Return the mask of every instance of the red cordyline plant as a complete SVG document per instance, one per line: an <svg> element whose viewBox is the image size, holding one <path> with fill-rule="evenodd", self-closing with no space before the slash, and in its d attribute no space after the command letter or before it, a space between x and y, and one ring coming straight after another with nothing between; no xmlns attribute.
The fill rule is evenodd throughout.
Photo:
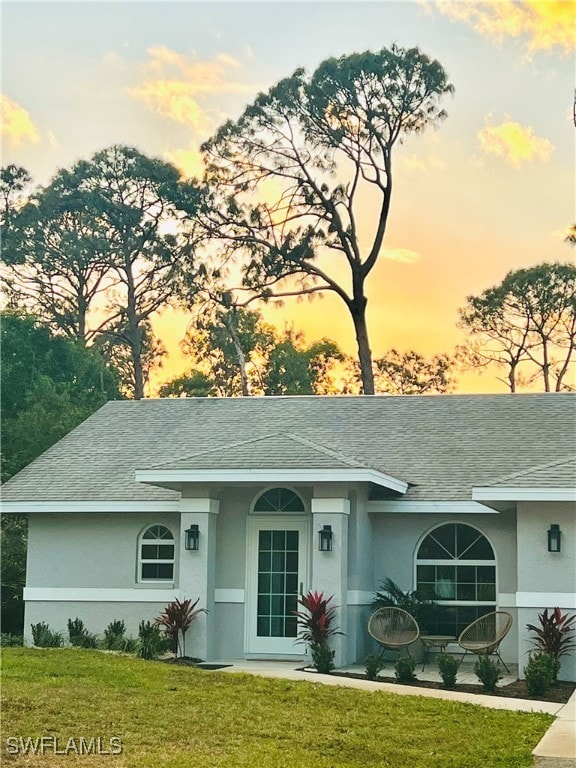
<svg viewBox="0 0 576 768"><path fill-rule="evenodd" d="M323 593L309 592L297 601L307 612L295 611L299 625L298 641L309 643L313 662L317 672L327 674L334 668L333 660L335 652L329 648L328 639L331 635L344 634L332 626L337 606L329 606L334 597L324 598Z"/></svg>
<svg viewBox="0 0 576 768"><path fill-rule="evenodd" d="M527 629L535 633L536 637L530 638L531 643L540 651L547 653L558 659L564 655L569 655L576 647L576 643L574 638L576 614L563 614L559 607L554 607L549 615L548 608L538 615L540 626L527 624Z"/></svg>
<svg viewBox="0 0 576 768"><path fill-rule="evenodd" d="M166 636L170 639L174 652L178 655L185 657L185 636L187 631L196 617L201 613L206 612L205 608L195 609L200 599L199 597L193 604L191 599L186 599L182 601L176 599L165 606L164 611L155 621L155 625L162 628Z"/></svg>
<svg viewBox="0 0 576 768"><path fill-rule="evenodd" d="M304 608L307 612L296 611L299 627L299 640L313 645L320 645L326 642L329 637L336 634L344 634L333 626L337 605L328 606L335 596L324 598L323 593L309 592L298 600L298 604Z"/></svg>

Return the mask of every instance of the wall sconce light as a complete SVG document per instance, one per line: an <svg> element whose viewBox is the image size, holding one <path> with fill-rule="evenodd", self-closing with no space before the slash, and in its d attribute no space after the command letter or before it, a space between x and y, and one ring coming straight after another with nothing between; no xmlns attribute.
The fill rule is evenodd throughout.
<svg viewBox="0 0 576 768"><path fill-rule="evenodd" d="M551 525L547 532L548 542L548 551L550 552L559 553L561 550L561 536L562 536L559 524L551 524Z"/></svg>
<svg viewBox="0 0 576 768"><path fill-rule="evenodd" d="M322 529L318 532L319 534L319 542L318 547L319 551L326 552L332 551L332 542L333 536L332 529L330 525L324 525Z"/></svg>
<svg viewBox="0 0 576 768"><path fill-rule="evenodd" d="M192 524L185 532L185 549L188 550L197 551L199 548L199 526L196 524Z"/></svg>

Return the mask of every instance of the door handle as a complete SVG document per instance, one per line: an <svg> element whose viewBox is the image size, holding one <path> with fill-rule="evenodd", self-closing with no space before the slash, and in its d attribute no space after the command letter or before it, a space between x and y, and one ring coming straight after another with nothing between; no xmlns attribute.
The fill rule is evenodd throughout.
<svg viewBox="0 0 576 768"><path fill-rule="evenodd" d="M299 585L299 593L300 597L303 597L303 582L301 581Z"/></svg>

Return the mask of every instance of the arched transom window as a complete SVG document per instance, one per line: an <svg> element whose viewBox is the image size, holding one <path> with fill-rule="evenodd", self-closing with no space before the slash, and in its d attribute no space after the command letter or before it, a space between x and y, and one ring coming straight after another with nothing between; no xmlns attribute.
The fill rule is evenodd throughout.
<svg viewBox="0 0 576 768"><path fill-rule="evenodd" d="M435 633L458 636L467 625L477 618L494 610L496 606L496 564L493 548L484 535L474 527L460 523L451 523L440 526L429 533L421 543L416 556L416 585L421 594L433 599L440 607L433 629Z"/></svg>
<svg viewBox="0 0 576 768"><path fill-rule="evenodd" d="M299 496L292 491L286 488L279 487L271 489L262 494L256 501L254 508L254 512L273 512L296 513L301 513L305 511L303 503Z"/></svg>
<svg viewBox="0 0 576 768"><path fill-rule="evenodd" d="M152 525L141 534L139 548L139 581L173 581L174 573L174 557L175 547L173 534L167 527L160 525Z"/></svg>

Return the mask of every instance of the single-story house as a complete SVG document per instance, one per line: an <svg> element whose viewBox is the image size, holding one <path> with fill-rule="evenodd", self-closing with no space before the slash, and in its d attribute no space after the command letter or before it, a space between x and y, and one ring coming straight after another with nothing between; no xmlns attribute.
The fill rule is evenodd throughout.
<svg viewBox="0 0 576 768"><path fill-rule="evenodd" d="M29 515L25 624L28 642L32 622L47 621L52 629L65 631L68 618L80 617L90 631L100 633L112 619L123 619L134 636L140 619L153 619L174 596L198 598L207 611L194 622L187 648L201 658L296 658L307 650L296 642L295 607L298 595L311 589L334 595L342 634L333 638L337 666L355 662L374 649L366 628L374 592L387 576L404 589L433 589L445 609L436 632L456 636L473 619L496 608L512 612L515 624L500 649L504 660L523 666L529 646L526 625L544 608L576 609L576 397L569 393L548 394L336 397L287 397L156 399L109 402L3 486L3 512ZM561 677L575 679L575 656L564 658Z"/></svg>

